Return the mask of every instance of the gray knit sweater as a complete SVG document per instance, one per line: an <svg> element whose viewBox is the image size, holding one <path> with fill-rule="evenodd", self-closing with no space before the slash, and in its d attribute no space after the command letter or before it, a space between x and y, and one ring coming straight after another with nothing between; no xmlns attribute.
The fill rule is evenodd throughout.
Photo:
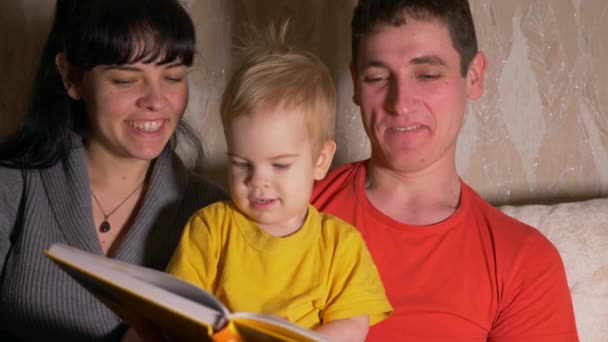
<svg viewBox="0 0 608 342"><path fill-rule="evenodd" d="M114 314L44 256L42 251L56 241L67 244L98 254L103 254L93 224L91 197L83 147L75 148L67 161L43 170L20 170L0 168L0 341L119 341L126 328ZM112 257L120 260L163 270L179 239L186 221L198 208L228 197L223 190L188 171L173 152L167 148L154 163L148 190L133 225Z"/></svg>

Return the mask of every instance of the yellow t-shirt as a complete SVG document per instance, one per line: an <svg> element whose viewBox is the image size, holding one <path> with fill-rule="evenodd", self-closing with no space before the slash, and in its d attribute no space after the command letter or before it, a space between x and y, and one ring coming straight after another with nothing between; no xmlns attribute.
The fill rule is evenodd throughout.
<svg viewBox="0 0 608 342"><path fill-rule="evenodd" d="M374 263L358 231L350 225L331 215L318 212L313 206L309 206L306 221L300 230L287 237L272 237L242 214L232 202L226 201L213 204L200 210L192 216L185 228L181 241L167 268L168 272L204 288L216 296L233 312L242 311L275 315L307 328L316 328L324 322L367 314L370 318L370 325L385 319L392 311Z"/></svg>

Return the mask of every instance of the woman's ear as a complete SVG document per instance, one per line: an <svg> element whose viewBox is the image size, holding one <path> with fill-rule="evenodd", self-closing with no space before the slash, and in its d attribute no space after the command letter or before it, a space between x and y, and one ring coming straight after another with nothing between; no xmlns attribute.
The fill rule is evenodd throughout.
<svg viewBox="0 0 608 342"><path fill-rule="evenodd" d="M79 76L78 78L73 68L68 62L65 53L61 52L56 55L55 59L55 63L58 70L61 76L65 89L67 93L72 99L77 100L81 100L81 89L80 85L81 81Z"/></svg>
<svg viewBox="0 0 608 342"><path fill-rule="evenodd" d="M321 148L314 167L314 180L320 180L324 178L330 167L336 150L336 143L332 140L328 140L330 141L325 142Z"/></svg>

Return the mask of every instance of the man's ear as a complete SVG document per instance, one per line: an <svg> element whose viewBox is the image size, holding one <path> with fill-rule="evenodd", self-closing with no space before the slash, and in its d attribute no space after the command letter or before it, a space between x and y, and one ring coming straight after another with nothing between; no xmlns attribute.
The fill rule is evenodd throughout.
<svg viewBox="0 0 608 342"><path fill-rule="evenodd" d="M65 90L70 97L75 100L80 100L82 96L80 86L81 81L80 78L73 69L73 67L69 64L65 55L62 51L56 55L55 59L55 63L58 70L61 76Z"/></svg>
<svg viewBox="0 0 608 342"><path fill-rule="evenodd" d="M486 55L482 52L478 52L473 59L470 64L469 69L467 72L467 94L470 99L475 100L482 96L483 92L483 86L486 69L488 64Z"/></svg>
<svg viewBox="0 0 608 342"><path fill-rule="evenodd" d="M349 64L349 68L353 85L353 91L354 91L352 99L353 101L356 105L360 105L359 96L359 90L357 81L358 77L357 71L355 66L352 61Z"/></svg>
<svg viewBox="0 0 608 342"><path fill-rule="evenodd" d="M321 148L314 167L314 180L320 180L324 178L330 167L336 150L336 143L332 140L328 140L330 141L325 142Z"/></svg>

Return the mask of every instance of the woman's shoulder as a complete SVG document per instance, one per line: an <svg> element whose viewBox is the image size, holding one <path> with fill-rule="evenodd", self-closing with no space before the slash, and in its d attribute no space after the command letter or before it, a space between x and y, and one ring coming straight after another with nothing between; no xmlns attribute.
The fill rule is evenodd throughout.
<svg viewBox="0 0 608 342"><path fill-rule="evenodd" d="M0 167L0 192L4 193L5 192L12 193L16 190L20 189L23 185L24 172L22 169L18 169L6 167Z"/></svg>
<svg viewBox="0 0 608 342"><path fill-rule="evenodd" d="M224 192L219 186L211 181L200 173L187 166L179 155L174 151L167 147L160 156L156 160L152 177L159 177L167 181L179 184L179 186L191 191L199 191L215 193Z"/></svg>
<svg viewBox="0 0 608 342"><path fill-rule="evenodd" d="M23 170L19 169L0 167L0 219L13 216L13 214L17 212L19 204L21 201L23 192L24 180Z"/></svg>
<svg viewBox="0 0 608 342"><path fill-rule="evenodd" d="M210 195L217 198L217 200L229 200L230 198L228 194L225 189L218 184L208 178L204 175L190 170L191 176L189 182L193 189L197 189L203 193Z"/></svg>
<svg viewBox="0 0 608 342"><path fill-rule="evenodd" d="M200 172L198 172L187 167L179 156L175 152L171 152L170 155L172 162L174 171L179 179L178 181L188 195L203 198L205 203L209 204L217 201L229 199L229 196L225 190L216 183L212 181Z"/></svg>

